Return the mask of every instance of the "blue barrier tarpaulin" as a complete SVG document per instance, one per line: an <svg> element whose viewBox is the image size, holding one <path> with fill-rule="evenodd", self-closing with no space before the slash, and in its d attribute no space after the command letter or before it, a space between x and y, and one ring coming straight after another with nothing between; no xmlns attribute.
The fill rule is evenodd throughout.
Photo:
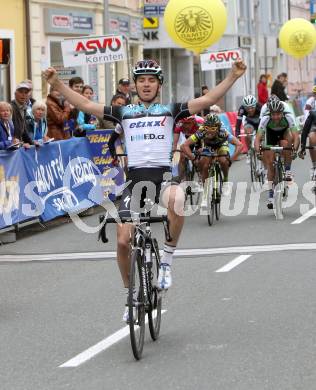
<svg viewBox="0 0 316 390"><path fill-rule="evenodd" d="M1 151L0 154L0 229L15 224L31 218L28 216L23 214L22 207L27 200L24 193L24 189L27 183L27 178L21 154L19 150L14 151Z"/></svg>

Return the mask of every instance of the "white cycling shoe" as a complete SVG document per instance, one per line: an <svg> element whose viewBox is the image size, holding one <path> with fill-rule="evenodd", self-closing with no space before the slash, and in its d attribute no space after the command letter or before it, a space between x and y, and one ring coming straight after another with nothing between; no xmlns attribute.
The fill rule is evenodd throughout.
<svg viewBox="0 0 316 390"><path fill-rule="evenodd" d="M158 277L157 284L158 289L162 290L166 290L170 288L172 284L171 268L169 264L162 263L160 266L159 271Z"/></svg>

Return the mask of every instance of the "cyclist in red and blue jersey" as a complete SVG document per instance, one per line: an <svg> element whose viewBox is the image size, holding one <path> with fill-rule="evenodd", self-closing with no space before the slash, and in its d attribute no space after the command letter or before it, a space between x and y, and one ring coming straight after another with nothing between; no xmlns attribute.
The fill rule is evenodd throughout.
<svg viewBox="0 0 316 390"><path fill-rule="evenodd" d="M152 60L139 61L133 69L133 76L137 93L139 98L139 103L120 107L105 107L101 104L90 101L67 87L58 77L55 68L48 68L43 74L47 81L52 85L72 104L82 111L107 119L114 120L120 124L125 137L125 142L128 158L128 171L127 180L131 181L122 198L120 209L124 212L129 211L136 203L131 195L134 186L142 181L150 181L156 184L156 201L159 195L163 205L167 207L172 241L165 244L161 261L161 267L159 272L158 287L162 289L168 289L172 284L171 267L173 256L184 222L183 210L185 197L181 188L174 183L164 186L161 195L160 192L165 174L171 172L171 160L174 123L181 118L195 114L215 103L222 97L245 72L246 66L240 58L233 65L231 70L223 81L212 90L200 97L184 103L160 104L158 99L164 77L161 68L157 62ZM123 224L117 226L117 236L118 240L117 255L118 262L124 286L128 287L130 241L132 225ZM114 131L108 144L115 160L115 151L114 142L121 135ZM124 313L123 319L128 321L128 308Z"/></svg>
<svg viewBox="0 0 316 390"><path fill-rule="evenodd" d="M175 126L174 133L173 146L173 150L176 150L179 140L181 133L183 134L186 139L198 131L200 125L204 124L204 119L197 115L192 115L182 119L177 122ZM181 181L184 179L185 167L185 156L181 152L178 164L179 177Z"/></svg>

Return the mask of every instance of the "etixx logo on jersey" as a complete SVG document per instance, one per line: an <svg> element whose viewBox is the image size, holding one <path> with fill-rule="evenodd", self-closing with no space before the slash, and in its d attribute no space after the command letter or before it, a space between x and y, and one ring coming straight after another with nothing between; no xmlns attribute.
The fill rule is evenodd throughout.
<svg viewBox="0 0 316 390"><path fill-rule="evenodd" d="M134 122L130 123L129 128L143 128L148 127L146 128L157 127L164 127L165 125L166 118L165 116L162 120L158 120L154 119L155 120L149 120Z"/></svg>

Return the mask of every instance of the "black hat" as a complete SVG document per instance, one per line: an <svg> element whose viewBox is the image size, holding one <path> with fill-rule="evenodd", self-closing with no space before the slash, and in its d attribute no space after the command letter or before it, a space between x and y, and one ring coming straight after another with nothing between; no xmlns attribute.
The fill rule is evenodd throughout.
<svg viewBox="0 0 316 390"><path fill-rule="evenodd" d="M119 80L119 84L124 85L129 85L130 84L130 80L126 78L123 78Z"/></svg>

